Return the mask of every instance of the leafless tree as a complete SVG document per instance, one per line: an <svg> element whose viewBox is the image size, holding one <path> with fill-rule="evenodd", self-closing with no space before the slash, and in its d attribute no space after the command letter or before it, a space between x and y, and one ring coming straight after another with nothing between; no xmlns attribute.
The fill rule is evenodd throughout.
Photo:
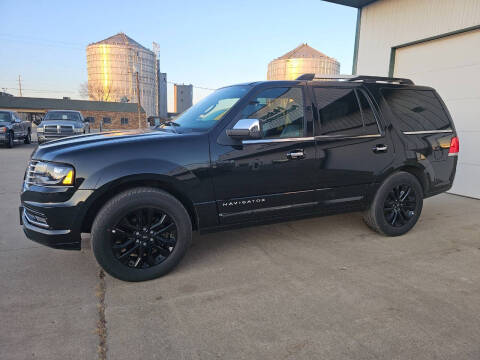
<svg viewBox="0 0 480 360"><path fill-rule="evenodd" d="M103 86L99 84L90 84L87 82L83 82L85 83L80 84L79 93L82 98L88 98L95 101L117 101L122 97L119 90L110 86Z"/></svg>

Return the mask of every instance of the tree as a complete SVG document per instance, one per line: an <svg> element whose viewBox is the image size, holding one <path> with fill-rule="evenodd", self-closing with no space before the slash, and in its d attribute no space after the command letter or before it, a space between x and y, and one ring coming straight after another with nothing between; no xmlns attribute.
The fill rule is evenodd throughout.
<svg viewBox="0 0 480 360"><path fill-rule="evenodd" d="M98 101L106 101L104 102L113 101L117 101L122 97L119 89L113 88L110 86L103 86L100 84L92 84L87 82L83 82L85 83L80 84L79 93L81 98L87 98L91 100Z"/></svg>

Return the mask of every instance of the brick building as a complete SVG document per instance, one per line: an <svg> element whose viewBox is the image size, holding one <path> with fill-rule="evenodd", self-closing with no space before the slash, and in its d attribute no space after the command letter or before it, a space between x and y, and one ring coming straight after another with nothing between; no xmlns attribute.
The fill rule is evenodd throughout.
<svg viewBox="0 0 480 360"><path fill-rule="evenodd" d="M98 129L102 123L103 129L137 129L139 126L137 104L133 103L106 102L79 100L72 100L68 98L61 99L45 98L38 98L7 96L0 96L0 110L2 109L15 111L21 115L25 120L29 120L38 124L48 110L76 110L81 112L85 119L89 120L92 129ZM141 108L140 115L141 127L147 127L145 111Z"/></svg>

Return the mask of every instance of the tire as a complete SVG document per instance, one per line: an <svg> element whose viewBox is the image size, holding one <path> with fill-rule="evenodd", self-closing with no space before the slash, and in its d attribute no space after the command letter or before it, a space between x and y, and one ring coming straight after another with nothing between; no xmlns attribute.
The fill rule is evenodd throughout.
<svg viewBox="0 0 480 360"><path fill-rule="evenodd" d="M189 214L183 206L175 197L164 191L154 188L142 187L132 189L119 194L105 204L96 217L92 226L92 247L95 258L100 265L107 273L120 280L136 282L153 279L168 273L178 264L185 254L191 242L192 234L192 225ZM156 226L167 218L164 228L176 228L168 233L166 240L160 236L165 233L159 231L160 235L149 235L150 224L145 235L147 239L141 240L138 246L138 230L142 233L142 223L146 224L148 215L144 215L151 209L156 213L150 217ZM169 243L166 249L162 241L162 248L156 244L159 239L171 242L175 241L174 245ZM150 241L152 242L150 250L142 248L142 240L144 245ZM140 211L141 221L133 224L129 221L140 220L134 216ZM123 248L123 241L125 245L130 242L130 248ZM159 262L152 265L147 259ZM148 239L149 236L156 236L155 242L152 238ZM120 228L128 223L129 228ZM132 231L127 238L126 231ZM134 225L137 230L130 230ZM136 246L136 250L128 254ZM157 213L166 215L161 217ZM174 233L175 240L171 240ZM165 257L163 252L169 253ZM124 255L128 255L123 259Z"/></svg>
<svg viewBox="0 0 480 360"><path fill-rule="evenodd" d="M14 146L14 136L12 132L9 132L8 135L8 137L5 143L5 146L8 148L13 148Z"/></svg>
<svg viewBox="0 0 480 360"><path fill-rule="evenodd" d="M417 178L411 174L406 172L397 172L388 177L381 185L377 191L369 207L364 213L364 221L370 228L386 236L399 236L408 232L416 223L420 217L423 205L423 189Z"/></svg>
<svg viewBox="0 0 480 360"><path fill-rule="evenodd" d="M31 132L29 128L27 135L25 136L24 143L26 144L30 144L31 142Z"/></svg>

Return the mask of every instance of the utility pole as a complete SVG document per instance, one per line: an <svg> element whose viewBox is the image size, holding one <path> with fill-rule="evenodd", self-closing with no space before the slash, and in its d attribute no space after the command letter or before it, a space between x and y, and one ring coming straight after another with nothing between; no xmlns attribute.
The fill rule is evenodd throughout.
<svg viewBox="0 0 480 360"><path fill-rule="evenodd" d="M23 96L22 93L21 81L21 77L19 74L18 78L19 88L19 96L21 97Z"/></svg>

